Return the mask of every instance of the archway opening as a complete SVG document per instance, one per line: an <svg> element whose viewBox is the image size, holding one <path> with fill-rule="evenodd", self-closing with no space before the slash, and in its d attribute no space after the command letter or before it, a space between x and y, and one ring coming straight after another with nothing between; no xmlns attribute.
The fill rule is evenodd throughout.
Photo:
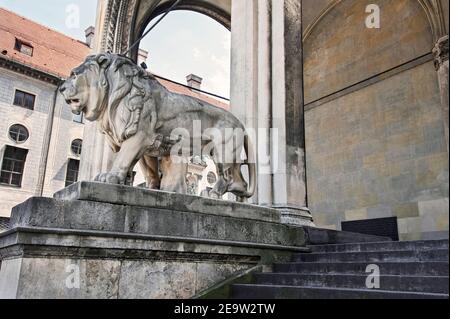
<svg viewBox="0 0 450 319"><path fill-rule="evenodd" d="M231 52L231 34L228 28L222 23L209 15L190 10L177 10L172 12L145 38L140 43L137 61L156 77L167 89L173 92L192 96L220 108L229 109ZM205 156L200 158L196 157L190 159L186 181L190 195L208 196L216 182L217 170L211 158ZM145 179L139 166L137 166L133 185L141 186L145 185ZM157 15L150 21L143 32L147 30L161 15ZM232 199L231 195L226 199Z"/></svg>
<svg viewBox="0 0 450 319"><path fill-rule="evenodd" d="M202 79L200 87L201 91L212 93L225 99L218 99L225 103L230 95L230 83L231 35L229 30L212 18L203 14L186 10L177 10L169 14L154 31L141 41L139 48L141 53L137 61L141 62L144 58L142 50L148 54L145 62L149 71L160 77L185 85L189 85L186 77L191 74L197 75ZM159 16L157 16L148 23L147 30Z"/></svg>

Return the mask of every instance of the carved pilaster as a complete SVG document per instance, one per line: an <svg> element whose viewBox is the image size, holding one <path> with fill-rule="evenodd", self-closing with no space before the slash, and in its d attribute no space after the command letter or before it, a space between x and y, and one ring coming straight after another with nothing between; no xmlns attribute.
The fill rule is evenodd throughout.
<svg viewBox="0 0 450 319"><path fill-rule="evenodd" d="M101 37L101 43L99 51L104 52L114 52L115 46L118 22L119 16L119 12L122 6L123 0L107 0L107 5L104 17L103 30Z"/></svg>
<svg viewBox="0 0 450 319"><path fill-rule="evenodd" d="M448 34L438 40L433 51L435 58L435 67L436 67L439 84L441 101L442 111L442 119L443 117L445 135L447 146L447 151L449 151L449 47Z"/></svg>
<svg viewBox="0 0 450 319"><path fill-rule="evenodd" d="M434 61L436 69L437 70L439 70L445 61L448 61L449 57L449 39L448 35L446 35L438 40L433 50L433 53L435 57Z"/></svg>

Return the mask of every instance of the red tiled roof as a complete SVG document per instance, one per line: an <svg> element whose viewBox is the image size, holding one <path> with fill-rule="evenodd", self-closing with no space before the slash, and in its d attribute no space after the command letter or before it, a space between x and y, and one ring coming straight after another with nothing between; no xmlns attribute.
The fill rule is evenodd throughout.
<svg viewBox="0 0 450 319"><path fill-rule="evenodd" d="M197 98L222 109L229 110L230 106L229 105L218 100L182 85L173 82L159 77L155 75L158 81L171 92L182 94L196 98Z"/></svg>
<svg viewBox="0 0 450 319"><path fill-rule="evenodd" d="M13 13L0 7L0 54L10 59L42 71L62 78L67 77L72 69L80 64L90 52L90 48L85 43L71 38L63 34ZM31 56L18 52L15 48L16 38L33 47L33 55ZM1 53L4 51L8 52L5 54Z"/></svg>
<svg viewBox="0 0 450 319"><path fill-rule="evenodd" d="M61 78L65 78L69 76L72 69L81 64L90 52L90 48L84 43L37 23L16 14L0 7L0 54L11 60L18 62L38 70ZM161 84L165 86L170 91L194 97L200 99L213 105L225 109L229 110L229 105L209 96L190 89L184 86L164 79L158 78ZM31 56L21 53L15 49L16 38L33 47L33 55ZM2 53L6 50L6 54Z"/></svg>

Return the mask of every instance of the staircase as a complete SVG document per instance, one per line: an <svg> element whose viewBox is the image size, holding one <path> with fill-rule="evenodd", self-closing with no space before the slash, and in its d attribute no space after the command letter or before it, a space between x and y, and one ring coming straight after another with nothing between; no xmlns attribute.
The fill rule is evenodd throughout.
<svg viewBox="0 0 450 319"><path fill-rule="evenodd" d="M259 273L254 275L254 284L236 285L232 286L232 296L236 299L436 299L449 299L449 240L439 240L437 241L390 242L311 246L311 253L296 254L290 263L275 264L272 273ZM380 273L380 288L370 289L366 287L366 282L373 271L366 273L368 265L378 265Z"/></svg>

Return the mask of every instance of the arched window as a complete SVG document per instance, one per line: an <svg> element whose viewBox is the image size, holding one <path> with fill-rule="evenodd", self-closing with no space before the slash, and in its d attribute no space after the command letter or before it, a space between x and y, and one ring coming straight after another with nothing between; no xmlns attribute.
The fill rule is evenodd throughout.
<svg viewBox="0 0 450 319"><path fill-rule="evenodd" d="M27 128L22 125L18 124L14 124L16 125L12 125L9 130L9 137L14 141L17 143L23 143L28 140L29 136L29 132L28 132Z"/></svg>
<svg viewBox="0 0 450 319"><path fill-rule="evenodd" d="M81 155L82 149L82 141L81 139L77 139L73 141L71 145L71 149L74 155L79 156Z"/></svg>
<svg viewBox="0 0 450 319"><path fill-rule="evenodd" d="M209 172L207 175L207 179L209 184L213 184L217 182L217 178L216 174L212 173L214 172Z"/></svg>

